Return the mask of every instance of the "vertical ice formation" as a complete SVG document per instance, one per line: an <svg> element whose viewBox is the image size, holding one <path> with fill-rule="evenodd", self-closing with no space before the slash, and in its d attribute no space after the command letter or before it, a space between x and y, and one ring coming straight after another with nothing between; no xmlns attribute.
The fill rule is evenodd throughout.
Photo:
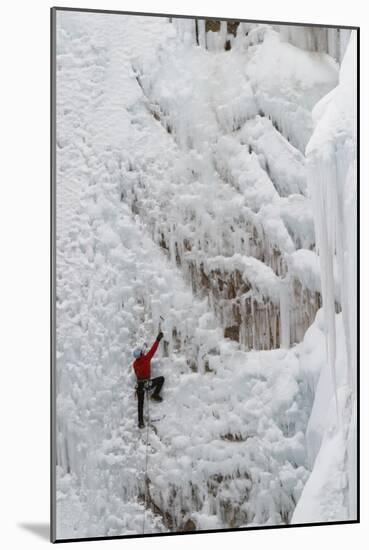
<svg viewBox="0 0 369 550"><path fill-rule="evenodd" d="M289 25L280 25L276 27L279 31L283 39L300 48L308 51L328 53L341 64L349 40L351 31L347 29L316 27L305 27Z"/></svg>
<svg viewBox="0 0 369 550"><path fill-rule="evenodd" d="M319 439L312 453L313 471L294 516L294 521L313 521L311 514L322 521L336 519L334 513L325 517L325 492L330 489L332 500L341 498L344 491L348 494L348 504L345 511L346 519L356 519L356 417L357 303L357 251L356 218L356 87L356 31L353 32L341 67L339 85L315 107L313 114L316 122L316 128L307 148L308 170L308 180L312 198L317 244L321 268L323 306L326 330L327 358L330 374L323 368L308 431L308 440ZM337 261L340 282L339 296L343 313L338 317L335 310L334 265ZM335 448L339 457L332 467L332 486L328 487L327 479L323 474L324 462L328 460ZM318 427L317 416L324 414L323 407L334 403L335 414L327 414L326 420ZM341 486L337 486L337 472L341 473Z"/></svg>

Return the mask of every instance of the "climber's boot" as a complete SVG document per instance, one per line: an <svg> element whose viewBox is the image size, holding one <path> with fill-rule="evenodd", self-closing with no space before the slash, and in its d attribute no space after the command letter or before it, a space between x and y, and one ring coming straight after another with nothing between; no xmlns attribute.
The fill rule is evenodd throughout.
<svg viewBox="0 0 369 550"><path fill-rule="evenodd" d="M163 400L163 398L159 395L152 394L151 396L151 400L158 402L162 402Z"/></svg>

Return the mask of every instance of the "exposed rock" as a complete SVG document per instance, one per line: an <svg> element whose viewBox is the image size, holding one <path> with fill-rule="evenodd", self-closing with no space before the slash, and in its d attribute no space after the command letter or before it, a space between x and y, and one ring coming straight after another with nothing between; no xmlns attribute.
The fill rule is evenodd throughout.
<svg viewBox="0 0 369 550"><path fill-rule="evenodd" d="M210 31L215 32L219 32L220 30L221 22L220 20L210 19L206 19L205 24L205 28L206 32Z"/></svg>
<svg viewBox="0 0 369 550"><path fill-rule="evenodd" d="M185 523L183 527L182 531L187 532L191 531L195 531L197 530L195 522L190 518L185 522Z"/></svg>
<svg viewBox="0 0 369 550"><path fill-rule="evenodd" d="M238 342L240 337L239 332L240 334L240 327L236 325L232 325L234 326L226 327L224 330L224 336L225 338L229 338L233 340Z"/></svg>

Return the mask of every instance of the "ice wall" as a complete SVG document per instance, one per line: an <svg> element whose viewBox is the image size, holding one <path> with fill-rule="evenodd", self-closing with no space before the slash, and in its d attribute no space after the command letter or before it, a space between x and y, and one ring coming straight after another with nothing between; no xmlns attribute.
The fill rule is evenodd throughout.
<svg viewBox="0 0 369 550"><path fill-rule="evenodd" d="M332 385L329 370L321 377L325 323L320 309L322 292L319 260L315 246L314 211L303 150L312 128L312 104L337 83L337 65L325 54L312 62L310 54L284 42L270 26L249 27L243 24L225 35L233 47L220 46L226 32L200 23L179 25L164 18L131 18L69 13L60 30L58 110L58 202L57 361L57 505L59 534L70 537L112 535L289 523L323 439L322 417L336 418L334 399L327 414L320 406ZM154 340L162 314L165 337L152 372L165 375L164 402L155 409L149 435L149 467L145 476L146 440L137 429L137 403L133 396L132 347ZM339 311L342 294L331 278L332 304ZM340 436L333 447L336 465L346 453ZM344 343L342 313L337 319L338 342ZM347 363L335 365L339 387ZM333 278L344 264L333 261ZM344 402L347 394L338 387L338 401ZM315 411L305 434L312 407ZM345 356L340 347L336 357ZM345 280L351 284L351 271Z"/></svg>
<svg viewBox="0 0 369 550"><path fill-rule="evenodd" d="M163 198L164 183L155 183L158 178L144 159L132 155L130 180L122 185L122 195L137 216L145 220L154 239L181 270L195 293L207 297L227 336L239 342L247 349L270 349L301 341L320 306L320 284L316 284L314 254L305 256L304 268L289 274L290 255L301 248L313 252L315 241L311 201L307 191L305 157L301 152L312 131L311 109L315 101L336 84L338 68L329 56L312 59L310 54L282 41L280 35L267 26L240 27L236 30L232 50L208 51L193 42L194 22L177 20L172 22L177 34L166 50L158 53L155 64L135 59L134 68L143 103L157 125L161 126L169 138L171 155L178 158L173 174L164 174L165 190ZM238 254L255 260L252 274L232 261ZM207 32L221 33L221 25L210 28ZM267 268L271 269L266 284L261 284ZM161 209L152 209L153 204L164 205Z"/></svg>
<svg viewBox="0 0 369 550"><path fill-rule="evenodd" d="M327 490L327 481L323 471L335 447L337 455L331 471L332 479L331 488L332 508L346 494L347 504L343 506L346 519L356 519L356 419L357 397L356 393L357 353L357 290L356 286L357 276L356 191L357 187L356 172L356 48L356 34L353 30L341 68L339 84L336 89L319 103L314 110L316 128L307 148L308 168L308 179L314 206L314 216L322 279L322 293L327 345L327 364L320 376L315 406L310 420L307 435L311 442L310 449L314 468L294 516L294 521L312 521L319 516L324 521L325 497ZM340 279L340 300L342 307L342 319L335 315L335 299L334 266L336 262ZM328 404L331 410L323 422L316 421ZM335 512L328 514L327 520L335 520ZM337 516L342 517L342 512L337 511Z"/></svg>

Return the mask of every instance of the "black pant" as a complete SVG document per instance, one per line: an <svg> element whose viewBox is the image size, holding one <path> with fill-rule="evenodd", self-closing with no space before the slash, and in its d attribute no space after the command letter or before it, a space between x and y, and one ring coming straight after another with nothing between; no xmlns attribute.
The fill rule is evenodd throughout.
<svg viewBox="0 0 369 550"><path fill-rule="evenodd" d="M138 381L137 386L138 410L138 419L139 423L143 423L143 411L145 391L146 390L150 391L154 389L153 396L158 396L164 383L165 377L161 376L150 380L146 380Z"/></svg>

